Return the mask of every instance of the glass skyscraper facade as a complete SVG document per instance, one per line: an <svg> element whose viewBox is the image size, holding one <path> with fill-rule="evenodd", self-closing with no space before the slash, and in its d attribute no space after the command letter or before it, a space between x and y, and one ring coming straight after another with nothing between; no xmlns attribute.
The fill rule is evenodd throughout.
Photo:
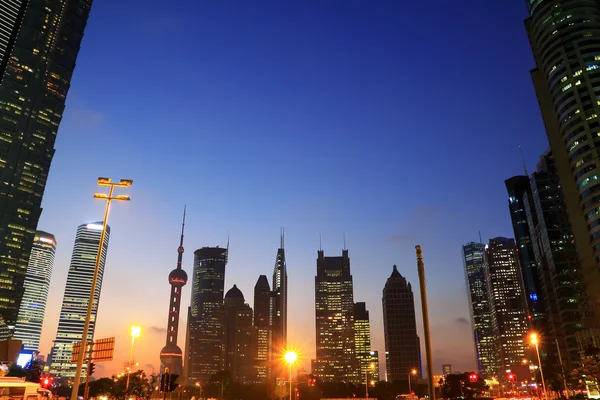
<svg viewBox="0 0 600 400"><path fill-rule="evenodd" d="M354 331L355 353L359 363L361 381L364 385L367 374L373 372L370 370L371 358L371 337L369 313L364 302L358 302L354 304Z"/></svg>
<svg viewBox="0 0 600 400"><path fill-rule="evenodd" d="M72 348L74 343L82 340L85 320L95 267L96 259L102 232L102 221L80 225L77 229L73 251L67 278L56 337L54 344L51 350L49 366L52 374L65 380L70 380L75 377L76 365L71 363ZM87 341L91 341L94 335L99 301L111 227L107 226L105 238L100 260L97 285L94 293L91 318L88 333Z"/></svg>
<svg viewBox="0 0 600 400"><path fill-rule="evenodd" d="M269 362L271 351L271 337L270 314L270 310L271 290L266 275L260 275L254 287L254 328L255 332L254 347L256 353L255 374L255 382L258 383L264 382L270 375L270 369Z"/></svg>
<svg viewBox="0 0 600 400"><path fill-rule="evenodd" d="M35 236L24 284L24 291L18 318L14 334L14 338L22 341L23 345L23 351L28 352L39 351L39 345L51 277L54 261L56 249L56 241L54 235L41 231L37 231Z"/></svg>
<svg viewBox="0 0 600 400"><path fill-rule="evenodd" d="M477 360L478 371L481 376L485 378L490 378L496 376L498 368L495 356L495 342L492 327L490 304L488 298L488 294L484 272L484 253L485 245L481 243L472 242L465 244L462 248L463 261L465 272L465 276L473 336Z"/></svg>
<svg viewBox="0 0 600 400"><path fill-rule="evenodd" d="M92 0L36 0L22 1L0 0L0 56L2 60L0 86L0 314L9 326L15 326L23 292L23 285L34 237L41 211L41 203L54 151L54 144L65 106L65 102L91 5Z"/></svg>
<svg viewBox="0 0 600 400"><path fill-rule="evenodd" d="M515 365L521 365L522 361L527 355L526 351L528 347L527 336L529 329L526 304L516 245L514 239L498 237L489 240L489 245L485 247L483 268L488 299L490 304L491 318L491 324L495 341L495 358L498 363L496 377L504 379L506 371Z"/></svg>
<svg viewBox="0 0 600 400"><path fill-rule="evenodd" d="M209 381L212 375L224 369L225 352L223 320L224 316L223 308L225 271L228 257L228 248L217 248L205 247L194 252L194 267L193 271L191 304L188 313L188 324L184 364L185 373L189 382L199 382L203 384Z"/></svg>
<svg viewBox="0 0 600 400"><path fill-rule="evenodd" d="M272 303L271 310L272 314L271 318L272 330L272 359L276 359L280 357L281 353L287 348L287 309L288 281L285 254L283 246L283 238L282 238L280 247L277 252L273 274Z"/></svg>

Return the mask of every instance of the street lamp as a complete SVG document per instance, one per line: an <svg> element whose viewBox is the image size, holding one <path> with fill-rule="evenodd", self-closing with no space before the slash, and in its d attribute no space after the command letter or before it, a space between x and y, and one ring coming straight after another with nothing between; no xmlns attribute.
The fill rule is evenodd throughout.
<svg viewBox="0 0 600 400"><path fill-rule="evenodd" d="M289 351L287 352L286 352L284 357L287 363L288 361L289 365L289 381L290 379L289 392L290 390L289 396L290 400L292 400L292 365L297 359L297 353L293 351Z"/></svg>
<svg viewBox="0 0 600 400"><path fill-rule="evenodd" d="M408 375L408 379L409 393L410 394L412 395L411 382L411 375L415 375L416 377L417 371L417 370L413 368Z"/></svg>
<svg viewBox="0 0 600 400"><path fill-rule="evenodd" d="M127 391L129 387L130 377L131 368L133 365L133 351L135 338L140 337L141 329L139 326L131 326L130 331L131 339L130 356L128 372L126 386L126 391Z"/></svg>
<svg viewBox="0 0 600 400"><path fill-rule="evenodd" d="M542 381L542 385L544 393L545 398L547 394L546 389L545 382L543 374L542 366L540 357L538 343L538 338L537 334L533 333L530 336L530 343L534 345L535 345L537 357L538 359L538 364L540 372L541 379Z"/></svg>
<svg viewBox="0 0 600 400"><path fill-rule="evenodd" d="M112 200L123 201L129 201L131 197L124 195L113 196L115 187L128 187L132 185L132 180L121 179L118 183L112 183L110 178L99 177L96 183L100 186L106 186L110 187L109 194L101 193L94 194L94 198L106 201L106 205L104 215L100 240L96 257L96 260L90 293L88 301L86 317L82 337L82 343L80 347L77 363L76 370L71 396L71 400L77 400L85 352L88 346L88 334L94 298L99 272L100 264L105 238L110 207Z"/></svg>
<svg viewBox="0 0 600 400"><path fill-rule="evenodd" d="M365 369L365 379L366 397L368 400L369 396L368 389L369 382L368 377L368 373L369 369L372 370L376 369L375 368L375 364L371 362L368 369Z"/></svg>

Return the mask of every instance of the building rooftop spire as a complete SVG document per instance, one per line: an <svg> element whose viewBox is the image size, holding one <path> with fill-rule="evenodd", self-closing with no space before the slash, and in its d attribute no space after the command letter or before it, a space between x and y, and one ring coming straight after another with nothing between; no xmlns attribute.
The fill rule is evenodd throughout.
<svg viewBox="0 0 600 400"><path fill-rule="evenodd" d="M395 277L402 277L402 276L399 272L396 265L393 265L393 271L390 277L392 278Z"/></svg>

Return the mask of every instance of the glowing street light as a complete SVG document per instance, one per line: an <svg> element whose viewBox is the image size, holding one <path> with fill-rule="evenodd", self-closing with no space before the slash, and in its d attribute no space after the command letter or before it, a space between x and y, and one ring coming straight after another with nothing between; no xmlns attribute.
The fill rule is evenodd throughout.
<svg viewBox="0 0 600 400"><path fill-rule="evenodd" d="M543 374L542 366L539 352L538 341L538 337L536 333L532 333L530 336L530 343L534 345L535 345L537 357L538 359L538 364L540 372L540 376L542 381L542 385L544 393L544 397L545 396L547 395L544 377Z"/></svg>
<svg viewBox="0 0 600 400"><path fill-rule="evenodd" d="M289 381L290 379L289 392L290 390L289 396L290 400L292 400L292 367L293 363L297 360L297 353L293 351L287 351L284 356L286 362L289 363Z"/></svg>
<svg viewBox="0 0 600 400"><path fill-rule="evenodd" d="M130 335L132 339L131 343L130 352L130 356L129 365L127 369L127 374L126 391L128 390L129 386L131 367L134 365L133 360L133 353L135 338L139 338L141 333L141 327L137 326L131 326L130 331Z"/></svg>
<svg viewBox="0 0 600 400"><path fill-rule="evenodd" d="M417 376L417 370L413 368L410 372L408 376L408 382L409 390L409 394L412 394L411 383L411 375Z"/></svg>
<svg viewBox="0 0 600 400"><path fill-rule="evenodd" d="M87 310L82 337L82 344L80 348L77 361L76 372L73 384L71 396L71 400L77 400L80 383L83 364L85 357L85 352L88 347L88 335L91 318L92 308L98 279L100 264L105 238L111 202L114 200L119 201L129 201L131 197L123 195L113 196L115 187L130 187L134 181L122 179L117 183L112 183L110 178L99 177L96 183L100 186L110 186L109 194L101 193L94 194L94 198L106 201L106 205L104 215L101 234L98 249L90 293L88 301Z"/></svg>
<svg viewBox="0 0 600 400"><path fill-rule="evenodd" d="M366 396L367 400L369 398L368 387L369 384L368 375L369 370L374 370L375 368L375 364L370 362L369 369L365 369L365 382Z"/></svg>

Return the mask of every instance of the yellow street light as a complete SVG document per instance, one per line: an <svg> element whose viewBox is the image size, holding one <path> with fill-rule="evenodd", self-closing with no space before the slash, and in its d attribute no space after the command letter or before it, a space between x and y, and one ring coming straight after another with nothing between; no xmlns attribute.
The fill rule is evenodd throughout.
<svg viewBox="0 0 600 400"><path fill-rule="evenodd" d="M538 359L538 365L540 372L540 377L542 381L542 382L543 389L544 393L545 398L547 395L544 377L542 367L539 351L538 342L538 335L535 333L531 333L530 336L530 343L534 345L535 345L537 357Z"/></svg>
<svg viewBox="0 0 600 400"><path fill-rule="evenodd" d="M294 351L287 351L284 356L285 361L290 364L289 365L289 382L290 380L289 387L289 396L290 400L292 400L292 367L293 363L297 360L297 353Z"/></svg>
<svg viewBox="0 0 600 400"><path fill-rule="evenodd" d="M368 389L369 382L368 373L369 372L366 368L365 371L365 395L368 400L369 396ZM376 366L375 367L375 363L370 363L369 365L369 369L374 370ZM372 385L374 386L374 381L372 381Z"/></svg>
<svg viewBox="0 0 600 400"><path fill-rule="evenodd" d="M100 266L104 245L111 202L114 200L119 201L130 201L129 196L120 195L113 196L115 187L128 187L132 185L132 180L121 179L118 183L112 183L110 178L99 177L96 183L100 186L110 186L109 194L101 193L94 194L94 198L106 201L105 209L98 249L96 256L94 272L92 280L92 284L88 300L86 316L82 336L82 344L80 348L77 360L76 372L72 388L71 400L77 400L80 383L83 364L85 357L85 352L88 347L88 336L91 319L92 308L94 303L97 284ZM93 334L91 339L93 340Z"/></svg>
<svg viewBox="0 0 600 400"><path fill-rule="evenodd" d="M408 376L408 382L409 390L409 394L412 394L411 381L411 375L417 376L417 370L413 368L410 372Z"/></svg>
<svg viewBox="0 0 600 400"><path fill-rule="evenodd" d="M131 344L130 351L130 356L129 365L127 369L128 372L126 385L126 389L127 391L129 387L130 375L131 367L135 366L134 365L133 360L133 353L135 338L139 338L141 334L141 327L135 325L130 327ZM139 365L137 362L135 365Z"/></svg>

